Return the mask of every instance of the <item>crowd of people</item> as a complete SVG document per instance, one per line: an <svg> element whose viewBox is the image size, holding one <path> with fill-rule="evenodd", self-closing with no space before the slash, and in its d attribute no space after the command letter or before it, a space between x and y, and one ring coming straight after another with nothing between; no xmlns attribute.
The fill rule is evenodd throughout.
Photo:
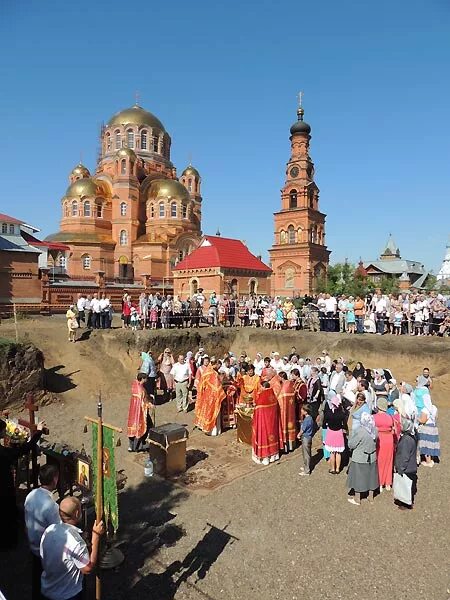
<svg viewBox="0 0 450 600"><path fill-rule="evenodd" d="M355 504L384 490L390 491L394 483L394 496L397 506L402 509L413 508L418 466L432 467L439 461L440 449L436 407L431 398L433 383L428 367L417 377L414 388L405 381L397 382L390 371L384 368L370 369L358 361L352 369L341 356L333 361L326 350L317 358L301 357L293 347L288 355L281 357L277 351L264 358L259 352L253 360L244 351L239 357L229 352L220 358L207 355L204 348L174 358L168 347L160 356L154 358L151 351L141 353L142 364L137 378L133 383L128 422L129 451L146 450L145 442L155 409L155 399L158 386L169 400L174 397L178 411L187 411L192 407L195 412L194 426L209 435L218 435L226 429L235 428L240 414L252 417L252 457L256 463L266 465L279 460L282 454L292 452L300 445L303 457L301 476L309 476L313 470L312 441L315 435L321 436L319 460L323 458L328 462L330 475L339 475L347 463L348 501Z"/></svg>
<svg viewBox="0 0 450 600"><path fill-rule="evenodd" d="M291 298L253 296L218 295L214 292L206 296L202 288L191 297L183 300L177 296L142 293L135 300L129 293L124 293L121 303L121 327L135 331L143 329L198 327L203 325L227 327L256 327L277 330L283 329L349 333L354 334L370 333L399 335L450 336L450 297L434 292L415 294L384 295L379 292L366 297L341 295L337 296L322 293L315 296L304 296L296 295ZM70 306L66 314L70 341L76 341L76 330L84 326L89 329L111 329L114 312L112 302L106 294L86 296L79 294L75 304Z"/></svg>

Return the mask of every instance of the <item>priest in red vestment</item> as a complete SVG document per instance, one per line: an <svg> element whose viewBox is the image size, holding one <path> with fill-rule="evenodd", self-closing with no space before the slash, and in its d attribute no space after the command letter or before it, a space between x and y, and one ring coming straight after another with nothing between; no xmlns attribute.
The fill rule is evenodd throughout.
<svg viewBox="0 0 450 600"><path fill-rule="evenodd" d="M279 459L280 448L282 448L279 412L279 407L277 399L273 390L268 382L263 382L262 388L257 397L252 426L252 458L256 463L266 465Z"/></svg>
<svg viewBox="0 0 450 600"><path fill-rule="evenodd" d="M149 430L153 425L149 414L149 410L154 410L154 406L150 401L145 386L144 388L148 376L144 373L138 373L137 377L132 383L131 395L129 409L127 427L127 433L129 440L128 452L136 452L144 445Z"/></svg>
<svg viewBox="0 0 450 600"><path fill-rule="evenodd" d="M218 435L221 431L221 422L220 415L222 402L225 398L225 394L220 377L214 367L210 363L206 365L204 360L203 368L199 368L196 377L197 397L195 405L195 413L194 426L199 428L205 433L212 435Z"/></svg>
<svg viewBox="0 0 450 600"><path fill-rule="evenodd" d="M282 381L281 389L278 395L278 401L280 409L280 416L282 435L283 448L286 453L293 451L296 447L297 433L297 420L296 409L295 390L293 381L288 379L288 377L285 372L281 372L279 376Z"/></svg>

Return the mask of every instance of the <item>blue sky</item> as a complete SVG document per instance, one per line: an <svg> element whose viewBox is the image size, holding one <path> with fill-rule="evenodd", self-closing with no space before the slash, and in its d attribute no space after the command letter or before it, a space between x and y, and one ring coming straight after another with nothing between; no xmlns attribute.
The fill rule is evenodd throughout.
<svg viewBox="0 0 450 600"><path fill-rule="evenodd" d="M311 155L315 163L321 210L327 214L327 241L333 261L377 258L391 231L405 259L421 260L430 269L438 270L450 231L450 5L447 0L406 0L369 2L324 0L320 2L252 0L128 3L116 1L39 2L5 0L0 7L0 73L1 81L0 110L3 120L3 142L0 146L2 181L0 211L25 219L41 228L43 236L59 229L60 199L66 189L68 173L81 157L91 170L95 164L99 125L117 111L133 104L138 89L142 105L161 119L172 138L172 158L180 173L190 158L203 177L203 231L244 239L254 253L265 256L273 240L273 212L278 210L289 151L289 128L296 118L296 93L304 90L305 119L312 127Z"/></svg>

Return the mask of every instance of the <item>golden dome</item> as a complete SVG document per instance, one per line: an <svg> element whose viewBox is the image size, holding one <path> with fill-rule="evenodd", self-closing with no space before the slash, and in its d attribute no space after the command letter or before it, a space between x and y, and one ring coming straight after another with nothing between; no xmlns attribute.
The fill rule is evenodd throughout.
<svg viewBox="0 0 450 600"><path fill-rule="evenodd" d="M80 162L79 164L75 166L71 173L72 176L77 176L83 178L85 178L90 177L90 173L88 169Z"/></svg>
<svg viewBox="0 0 450 600"><path fill-rule="evenodd" d="M134 105L133 107L125 109L115 114L108 122L108 127L116 125L125 125L129 124L136 125L146 125L164 132L165 128L158 118L138 105Z"/></svg>
<svg viewBox="0 0 450 600"><path fill-rule="evenodd" d="M199 179L200 177L200 175L197 169L195 169L191 164L182 172L182 176L193 176Z"/></svg>
<svg viewBox="0 0 450 600"><path fill-rule="evenodd" d="M115 155L119 158L127 158L127 157L131 158L134 160L138 159L137 158L136 153L131 149L127 147L126 147L119 149Z"/></svg>
<svg viewBox="0 0 450 600"><path fill-rule="evenodd" d="M66 189L65 197L90 197L100 195L105 195L105 189L102 182L100 182L90 177L86 177L75 181Z"/></svg>
<svg viewBox="0 0 450 600"><path fill-rule="evenodd" d="M178 199L188 201L190 200L190 196L185 186L176 180L166 179L156 179L151 183L148 194L148 199L154 200L165 199Z"/></svg>

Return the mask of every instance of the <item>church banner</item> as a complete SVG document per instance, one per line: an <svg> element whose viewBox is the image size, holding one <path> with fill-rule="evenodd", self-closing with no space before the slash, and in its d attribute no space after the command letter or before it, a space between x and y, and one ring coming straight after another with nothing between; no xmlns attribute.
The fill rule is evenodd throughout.
<svg viewBox="0 0 450 600"><path fill-rule="evenodd" d="M119 525L118 508L118 501L115 460L115 454L114 431L107 426L103 426L103 497L105 524L110 523L115 531L117 530ZM94 498L96 498L97 492L97 447L98 425L95 423L92 424L93 461L94 477Z"/></svg>

